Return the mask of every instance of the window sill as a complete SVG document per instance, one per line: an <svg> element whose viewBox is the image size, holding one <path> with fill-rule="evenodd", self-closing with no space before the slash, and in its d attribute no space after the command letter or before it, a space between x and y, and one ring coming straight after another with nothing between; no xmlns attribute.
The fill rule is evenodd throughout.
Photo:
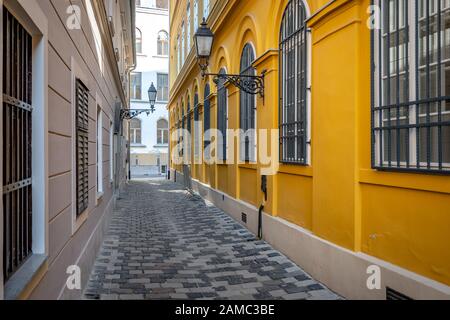
<svg viewBox="0 0 450 320"><path fill-rule="evenodd" d="M96 197L97 204L102 201L104 194L104 192L97 192Z"/></svg>
<svg viewBox="0 0 450 320"><path fill-rule="evenodd" d="M131 147L134 148L146 148L146 145L140 144L131 144Z"/></svg>
<svg viewBox="0 0 450 320"><path fill-rule="evenodd" d="M284 164L280 163L279 169L278 172L287 174L303 176L312 177L313 175L313 168L310 166L299 165L289 164Z"/></svg>
<svg viewBox="0 0 450 320"><path fill-rule="evenodd" d="M249 162L247 163L243 163L239 164L239 168L249 169L253 170L257 170L257 165L258 164Z"/></svg>
<svg viewBox="0 0 450 320"><path fill-rule="evenodd" d="M38 274L40 269L44 266L47 261L47 256L43 255L35 254L30 257L18 271L6 282L4 290L5 296L4 295L5 300L17 300L27 287Z"/></svg>
<svg viewBox="0 0 450 320"><path fill-rule="evenodd" d="M170 57L167 55L154 55L153 58L167 59Z"/></svg>

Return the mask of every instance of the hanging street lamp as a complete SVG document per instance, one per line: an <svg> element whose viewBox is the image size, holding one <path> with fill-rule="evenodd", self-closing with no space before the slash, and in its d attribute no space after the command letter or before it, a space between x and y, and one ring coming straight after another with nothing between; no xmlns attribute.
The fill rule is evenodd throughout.
<svg viewBox="0 0 450 320"><path fill-rule="evenodd" d="M214 76L214 82L217 84L220 79L231 83L245 92L254 95L259 94L263 99L264 95L264 71L261 76L253 75L244 75L224 74L206 73L208 67L214 40L214 35L210 28L208 27L205 19L204 19L194 36L194 40L196 49L196 53L198 64L201 70L203 77L210 76Z"/></svg>
<svg viewBox="0 0 450 320"><path fill-rule="evenodd" d="M151 85L148 90L148 95L149 99L150 107L149 109L122 109L121 112L121 120L130 120L136 117L141 114L145 113L148 115L147 116L155 112L155 106L157 94L157 90L152 82Z"/></svg>

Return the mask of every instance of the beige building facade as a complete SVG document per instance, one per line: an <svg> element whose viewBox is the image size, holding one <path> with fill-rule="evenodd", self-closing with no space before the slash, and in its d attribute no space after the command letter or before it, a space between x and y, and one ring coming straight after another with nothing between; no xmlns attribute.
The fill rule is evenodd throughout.
<svg viewBox="0 0 450 320"><path fill-rule="evenodd" d="M135 65L135 25L134 0L0 0L3 58L0 62L3 76L0 80L3 91L0 113L0 131L4 133L0 143L0 185L2 196L0 211L0 299L59 299L80 298L110 219L116 195L126 180L128 169L128 123L121 118L121 110L129 107L129 76Z"/></svg>

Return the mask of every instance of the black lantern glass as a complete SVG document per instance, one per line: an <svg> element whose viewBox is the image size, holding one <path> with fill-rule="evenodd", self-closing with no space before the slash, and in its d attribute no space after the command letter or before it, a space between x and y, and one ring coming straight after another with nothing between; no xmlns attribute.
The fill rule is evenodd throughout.
<svg viewBox="0 0 450 320"><path fill-rule="evenodd" d="M152 83L148 91L149 101L151 106L153 107L155 104L157 95L157 91L153 83Z"/></svg>
<svg viewBox="0 0 450 320"><path fill-rule="evenodd" d="M194 39L196 48L197 58L200 59L209 59L213 45L214 35L210 29L208 27L205 19L203 19L203 21L194 36Z"/></svg>

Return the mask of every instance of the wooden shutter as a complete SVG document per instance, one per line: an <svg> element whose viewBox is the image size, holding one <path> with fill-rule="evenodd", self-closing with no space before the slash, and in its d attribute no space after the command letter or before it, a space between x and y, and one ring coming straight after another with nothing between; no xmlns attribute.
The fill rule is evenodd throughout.
<svg viewBox="0 0 450 320"><path fill-rule="evenodd" d="M81 215L89 207L89 171L88 173L89 166L88 149L89 145L88 138L88 134L89 118L88 113L89 95L88 90L84 84L78 79L76 81L76 122L77 120L76 147L77 154L76 175L77 179L76 184L77 206L77 216Z"/></svg>

